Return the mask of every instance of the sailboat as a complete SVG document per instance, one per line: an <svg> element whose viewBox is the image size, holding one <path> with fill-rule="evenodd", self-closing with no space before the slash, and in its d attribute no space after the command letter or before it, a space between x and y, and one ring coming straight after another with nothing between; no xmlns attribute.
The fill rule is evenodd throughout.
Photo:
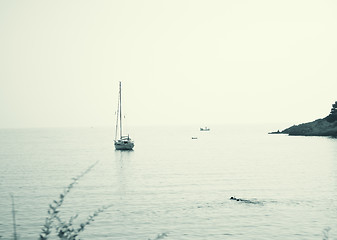
<svg viewBox="0 0 337 240"><path fill-rule="evenodd" d="M116 131L114 143L116 151L117 150L132 150L134 146L134 143L129 136L130 135L124 136L123 137L122 130L122 101L121 86L121 82L119 82L119 92L118 105L117 114L116 127ZM117 139L118 135L118 131L119 133L119 139Z"/></svg>

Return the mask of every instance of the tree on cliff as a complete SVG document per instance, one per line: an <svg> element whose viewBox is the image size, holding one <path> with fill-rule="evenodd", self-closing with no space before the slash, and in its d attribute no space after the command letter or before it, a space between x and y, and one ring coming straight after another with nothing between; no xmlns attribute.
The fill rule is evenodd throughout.
<svg viewBox="0 0 337 240"><path fill-rule="evenodd" d="M332 103L332 108L330 114L337 114L337 100L333 105Z"/></svg>
<svg viewBox="0 0 337 240"><path fill-rule="evenodd" d="M328 122L332 122L337 121L337 102L336 100L334 104L332 104L332 107L329 115L325 118Z"/></svg>

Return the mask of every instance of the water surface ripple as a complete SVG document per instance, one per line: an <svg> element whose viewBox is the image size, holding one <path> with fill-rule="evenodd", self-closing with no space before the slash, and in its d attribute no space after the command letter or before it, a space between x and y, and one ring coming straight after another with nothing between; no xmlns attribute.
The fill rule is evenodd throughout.
<svg viewBox="0 0 337 240"><path fill-rule="evenodd" d="M135 141L134 151L128 152L115 151L113 147L113 128L43 129L0 129L0 239L12 239L12 218L10 193L14 195L16 213L17 229L20 239L30 240L37 239L47 214L48 206L71 183L71 179L79 175L95 162L99 161L97 165L76 184L69 194L60 210L64 220L78 213L75 224L80 224L91 214L104 205L113 205L96 218L81 235L81 239L131 239L200 239L274 239L278 240L309 239L323 239L323 229L330 228L330 238L337 237L337 139L321 137L291 137L283 135L266 135L269 130L262 126L213 126L210 132L199 132L197 127L134 127L130 133ZM231 196L246 201L232 201Z"/></svg>

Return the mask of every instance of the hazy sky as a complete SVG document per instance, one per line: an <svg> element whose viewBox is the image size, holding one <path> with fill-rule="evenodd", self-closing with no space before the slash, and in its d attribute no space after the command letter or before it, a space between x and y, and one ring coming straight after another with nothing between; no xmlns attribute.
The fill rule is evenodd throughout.
<svg viewBox="0 0 337 240"><path fill-rule="evenodd" d="M207 125L227 123L257 123L284 122L296 124L326 116L329 112L332 103L337 100L337 0L285 0L279 1L263 0L217 0L190 0L155 0L111 1L59 0L55 1L37 0L1 0L0 8L0 128L14 127L114 126L119 80L123 83L123 106L128 124L194 124Z"/></svg>

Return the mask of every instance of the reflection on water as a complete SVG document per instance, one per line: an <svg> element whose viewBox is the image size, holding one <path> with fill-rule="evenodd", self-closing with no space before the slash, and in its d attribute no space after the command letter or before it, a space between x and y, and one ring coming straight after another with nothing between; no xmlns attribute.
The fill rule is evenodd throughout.
<svg viewBox="0 0 337 240"><path fill-rule="evenodd" d="M134 151L133 150L123 151L119 150L115 150L114 154L116 162L118 163L121 168L123 168L126 163L127 166L130 162L132 160Z"/></svg>
<svg viewBox="0 0 337 240"><path fill-rule="evenodd" d="M336 146L337 142L337 138L326 138L327 142L328 145L329 143L330 160L331 174L333 175L330 177L334 179L334 191L336 194L336 198L334 199L337 199L337 150ZM336 212L337 210L337 201L335 204Z"/></svg>
<svg viewBox="0 0 337 240"><path fill-rule="evenodd" d="M115 164L115 168L118 185L118 193L121 197L125 195L128 189L127 190L129 180L132 176L132 165L133 151L121 151L115 150L114 154L115 160L114 158Z"/></svg>

